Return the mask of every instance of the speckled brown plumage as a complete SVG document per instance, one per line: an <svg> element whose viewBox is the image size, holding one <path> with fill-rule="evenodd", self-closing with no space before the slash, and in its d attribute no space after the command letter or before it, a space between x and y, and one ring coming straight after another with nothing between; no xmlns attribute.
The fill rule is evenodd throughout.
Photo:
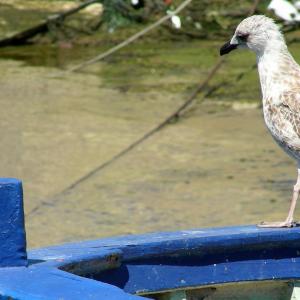
<svg viewBox="0 0 300 300"><path fill-rule="evenodd" d="M288 215L284 222L263 223L258 226L265 227L290 227L296 224L293 219L293 215L300 190L300 68L291 55L288 50L284 39L278 27L271 19L264 16L252 16L242 21L238 26L235 33L230 42L225 44L221 49L221 55L226 54L237 48L247 48L255 52L257 59L258 70L260 81L262 96L264 118L266 125L274 139L282 148L285 151L298 162L298 178L293 191L293 195Z"/></svg>

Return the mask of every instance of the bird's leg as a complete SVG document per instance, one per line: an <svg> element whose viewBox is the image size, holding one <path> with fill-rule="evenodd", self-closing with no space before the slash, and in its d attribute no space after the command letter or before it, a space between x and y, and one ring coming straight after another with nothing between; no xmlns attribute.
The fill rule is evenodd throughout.
<svg viewBox="0 0 300 300"><path fill-rule="evenodd" d="M300 169L298 169L298 176L296 184L294 185L293 194L292 198L288 215L286 220L284 221L288 224L292 224L293 222L293 217L297 201L298 197L299 197L300 187Z"/></svg>
<svg viewBox="0 0 300 300"><path fill-rule="evenodd" d="M272 223L263 222L257 225L259 227L273 227L277 228L284 227L291 227L296 226L296 224L293 219L293 217L296 205L300 190L300 169L298 166L298 175L296 184L294 185L292 198L289 210L288 215L285 221L281 222L270 222Z"/></svg>

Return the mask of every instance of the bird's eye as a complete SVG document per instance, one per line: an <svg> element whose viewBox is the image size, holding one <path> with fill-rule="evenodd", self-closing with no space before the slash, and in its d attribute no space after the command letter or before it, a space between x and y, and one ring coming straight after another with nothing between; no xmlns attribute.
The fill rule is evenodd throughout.
<svg viewBox="0 0 300 300"><path fill-rule="evenodd" d="M240 41L244 42L248 42L247 41L249 34L238 34L237 37Z"/></svg>

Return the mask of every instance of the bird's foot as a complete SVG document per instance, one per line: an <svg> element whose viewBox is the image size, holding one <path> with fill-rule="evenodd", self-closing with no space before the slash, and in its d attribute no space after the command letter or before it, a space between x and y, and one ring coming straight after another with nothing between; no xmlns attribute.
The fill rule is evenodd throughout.
<svg viewBox="0 0 300 300"><path fill-rule="evenodd" d="M295 221L285 221L281 222L262 222L256 225L259 227L266 228L288 228L300 226L300 223Z"/></svg>

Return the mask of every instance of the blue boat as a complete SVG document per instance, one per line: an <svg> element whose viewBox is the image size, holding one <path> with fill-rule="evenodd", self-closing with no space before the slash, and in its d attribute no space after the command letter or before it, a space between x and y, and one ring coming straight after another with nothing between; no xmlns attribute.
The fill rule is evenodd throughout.
<svg viewBox="0 0 300 300"><path fill-rule="evenodd" d="M21 181L14 179L0 179L0 299L32 299L71 300L94 299L123 300L146 299L169 300L231 299L268 300L300 299L300 227L280 229L260 228L249 226L189 230L174 232L162 232L140 235L133 235L72 243L27 251L23 209L22 186Z"/></svg>

